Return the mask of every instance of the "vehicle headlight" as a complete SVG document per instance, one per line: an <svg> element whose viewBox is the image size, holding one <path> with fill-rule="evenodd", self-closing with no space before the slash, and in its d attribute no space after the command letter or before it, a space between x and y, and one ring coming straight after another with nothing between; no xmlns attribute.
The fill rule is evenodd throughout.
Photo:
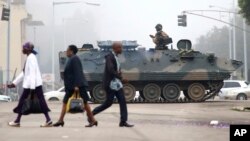
<svg viewBox="0 0 250 141"><path fill-rule="evenodd" d="M10 101L10 98L3 98L4 100L9 101Z"/></svg>

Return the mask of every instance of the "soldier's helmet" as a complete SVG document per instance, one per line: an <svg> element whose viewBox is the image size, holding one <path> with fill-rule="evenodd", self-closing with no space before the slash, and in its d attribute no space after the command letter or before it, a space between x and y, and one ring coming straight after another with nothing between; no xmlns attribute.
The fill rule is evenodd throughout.
<svg viewBox="0 0 250 141"><path fill-rule="evenodd" d="M161 31L163 27L162 26L161 24L157 24L155 27L157 31Z"/></svg>

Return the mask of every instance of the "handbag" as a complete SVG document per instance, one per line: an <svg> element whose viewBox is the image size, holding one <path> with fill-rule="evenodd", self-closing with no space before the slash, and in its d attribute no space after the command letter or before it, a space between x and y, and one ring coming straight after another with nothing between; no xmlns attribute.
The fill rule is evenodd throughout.
<svg viewBox="0 0 250 141"><path fill-rule="evenodd" d="M119 80L121 79L115 78L110 82L110 89L115 91L119 91L122 87L123 89L123 85L121 81Z"/></svg>
<svg viewBox="0 0 250 141"><path fill-rule="evenodd" d="M27 99L25 99L24 103L23 103L21 111L22 115L34 114L38 114L43 113L41 108L39 100L36 94L35 95L35 91L31 91Z"/></svg>
<svg viewBox="0 0 250 141"><path fill-rule="evenodd" d="M67 105L67 109L66 111L70 113L82 113L84 112L83 105L83 101L80 97L79 92L78 94L74 93L69 99Z"/></svg>

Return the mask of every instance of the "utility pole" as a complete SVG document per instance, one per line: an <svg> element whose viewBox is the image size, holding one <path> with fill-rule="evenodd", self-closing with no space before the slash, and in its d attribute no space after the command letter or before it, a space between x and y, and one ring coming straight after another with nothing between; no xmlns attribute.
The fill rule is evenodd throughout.
<svg viewBox="0 0 250 141"><path fill-rule="evenodd" d="M232 27L230 24L228 28L229 28L229 59L232 59L232 55L233 57L232 52ZM231 21L231 17L229 12L229 24Z"/></svg>
<svg viewBox="0 0 250 141"><path fill-rule="evenodd" d="M236 48L236 27L234 26L233 29L233 60L236 60L236 56L237 58L236 53L237 55ZM236 15L234 12L233 17L233 25L235 25L236 25ZM233 11L237 11L236 10L235 0L233 0ZM235 70L233 74L233 78L234 80L234 76L235 78L237 74Z"/></svg>
<svg viewBox="0 0 250 141"><path fill-rule="evenodd" d="M52 74L54 78L53 78L54 80L52 85L52 89L55 90L55 81L54 83L55 79L55 59L54 61L55 57L55 30L56 32L55 27L56 27L55 22L55 7L61 5L65 5L74 4L83 3L90 6L100 6L100 4L98 3L94 3L82 1L72 1L66 2L68 1L64 2L54 2L53 0L52 7L53 9L52 10L53 14L52 12L52 29L53 27L52 32L53 32L52 37L53 35L52 40Z"/></svg>
<svg viewBox="0 0 250 141"><path fill-rule="evenodd" d="M248 68L247 53L247 42L246 27L246 20L244 17L243 24L243 28L246 30L243 31L244 39L244 64L245 62L244 69L244 75L245 81L248 81Z"/></svg>
<svg viewBox="0 0 250 141"><path fill-rule="evenodd" d="M188 10L181 13L185 14L189 14L206 18L220 22L230 25L229 29L229 53L230 59L236 60L237 59L236 44L236 28L242 31L243 31L244 39L244 74L246 80L248 80L248 67L247 60L248 56L247 51L247 39L246 34L249 33L250 33L246 28L246 22L244 18L243 21L243 28L239 26L236 25L236 15L239 13L233 11L229 11L213 10ZM229 20L230 18L230 14L231 12L234 16L233 17L233 23L229 22L231 21L227 22L223 21L224 20L216 19L216 18L203 15L194 13L192 12L214 12L225 13L229 13ZM232 35L231 37L231 31L231 27L233 27L233 49L231 49L232 40L231 42ZM237 75L236 71L235 71L232 76L233 76L231 79L233 78L234 79ZM214 6L209 6L212 7L216 7Z"/></svg>
<svg viewBox="0 0 250 141"><path fill-rule="evenodd" d="M7 46L5 47L7 47L6 51L7 49L6 56L6 84L8 84L10 80L10 36L11 38L10 34L10 30L11 22L10 23L11 19L11 15L10 17L11 13L9 16L7 31ZM10 11L10 5L11 1L9 0L7 2L7 7ZM9 93L9 91L6 87L6 95L10 94Z"/></svg>

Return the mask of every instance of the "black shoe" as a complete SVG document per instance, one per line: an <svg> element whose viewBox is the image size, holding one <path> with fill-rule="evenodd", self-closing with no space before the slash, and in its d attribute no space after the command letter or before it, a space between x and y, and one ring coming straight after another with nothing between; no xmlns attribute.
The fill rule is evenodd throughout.
<svg viewBox="0 0 250 141"><path fill-rule="evenodd" d="M89 127L98 126L98 122L96 120L95 122L89 123L90 124L85 126L85 127Z"/></svg>
<svg viewBox="0 0 250 141"><path fill-rule="evenodd" d="M64 125L64 121L59 121L54 124L52 125L55 127L59 127L59 126L63 127Z"/></svg>
<svg viewBox="0 0 250 141"><path fill-rule="evenodd" d="M122 127L134 127L134 125L131 125L126 122L120 122L119 126Z"/></svg>

